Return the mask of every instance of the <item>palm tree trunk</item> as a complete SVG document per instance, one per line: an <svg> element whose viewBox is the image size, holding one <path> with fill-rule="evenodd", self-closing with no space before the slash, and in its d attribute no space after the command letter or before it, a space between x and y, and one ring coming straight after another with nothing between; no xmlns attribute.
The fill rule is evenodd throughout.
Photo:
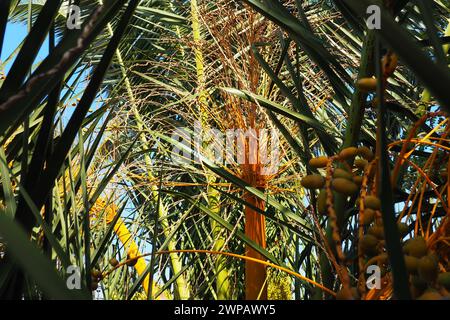
<svg viewBox="0 0 450 320"><path fill-rule="evenodd" d="M267 286L265 285L266 275L266 266L255 262L246 260L245 269L245 295L247 300L253 300L258 299L263 300L267 300ZM265 217L249 206L245 206L245 235L255 242L263 248L267 247L266 246L265 221ZM258 209L264 210L265 205L263 201L251 194L247 193L244 196L244 200ZM247 245L246 248L246 255L249 257L264 260L264 257L252 248Z"/></svg>
<svg viewBox="0 0 450 320"><path fill-rule="evenodd" d="M265 209L265 202L251 193L244 192L244 201L249 204L244 208L245 220L245 235L250 239L263 248L266 248L266 235L265 216L259 213L256 208L262 211ZM266 280L267 274L266 266L256 262L246 260L245 267L245 296L246 300L267 300L267 289ZM244 179L252 186L257 188L264 189L261 183L265 181L265 177L260 175L260 166L253 164L243 166ZM266 260L263 256L248 245L246 247L246 256L252 258L262 260ZM247 143L248 156L246 160L248 163L251 156L256 156L249 154L256 152Z"/></svg>

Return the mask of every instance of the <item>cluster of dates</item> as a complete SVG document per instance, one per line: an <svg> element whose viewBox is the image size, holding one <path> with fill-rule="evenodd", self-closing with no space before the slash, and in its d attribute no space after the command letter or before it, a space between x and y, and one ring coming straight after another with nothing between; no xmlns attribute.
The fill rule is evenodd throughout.
<svg viewBox="0 0 450 320"><path fill-rule="evenodd" d="M307 189L318 192L316 210L322 215L328 215L330 209L334 210L333 203L336 195L340 194L346 198L352 196L357 209L360 213L360 220L363 226L363 236L358 242L358 254L363 258L366 265L375 263L382 269L382 276L386 276L390 271L385 245L385 236L381 211L381 202L372 188L376 169L373 152L368 147L351 147L343 150L337 155L333 157L327 157L323 156L314 158L308 162L311 167L320 170L325 171L325 175L319 174L311 174L304 177L301 181L302 186ZM431 251L425 238L419 235L407 237L410 232L410 228L408 224L399 221L398 226L403 248L404 258L410 283L410 290L413 298L423 300L431 300L448 299L450 288L450 272L439 266L439 259L435 253ZM341 290L337 295L337 299L358 299L363 292L354 287L349 290ZM367 190L367 194L363 194L362 190ZM360 199L364 199L361 206Z"/></svg>

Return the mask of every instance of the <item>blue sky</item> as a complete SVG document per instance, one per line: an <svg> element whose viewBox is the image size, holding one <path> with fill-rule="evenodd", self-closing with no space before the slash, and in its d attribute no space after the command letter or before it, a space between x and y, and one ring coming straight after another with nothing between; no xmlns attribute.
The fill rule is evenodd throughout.
<svg viewBox="0 0 450 320"><path fill-rule="evenodd" d="M27 34L27 28L26 24L14 23L8 23L6 29L3 47L1 56L1 60L5 61L18 46L23 41ZM41 61L47 56L48 52L48 43L46 39L37 57L37 61ZM8 71L13 61L12 59L5 68L6 72Z"/></svg>
<svg viewBox="0 0 450 320"><path fill-rule="evenodd" d="M2 54L1 59L3 62L13 51L20 43L23 40L27 33L26 26L16 23L8 23L6 29L5 37L4 41Z"/></svg>

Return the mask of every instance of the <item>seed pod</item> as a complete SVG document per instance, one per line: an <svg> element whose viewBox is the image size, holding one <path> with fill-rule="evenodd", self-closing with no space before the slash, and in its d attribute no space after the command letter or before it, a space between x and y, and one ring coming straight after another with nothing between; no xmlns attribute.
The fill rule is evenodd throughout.
<svg viewBox="0 0 450 320"><path fill-rule="evenodd" d="M100 279L102 278L102 272L96 269L92 269L94 270L91 270L91 275L93 278Z"/></svg>
<svg viewBox="0 0 450 320"><path fill-rule="evenodd" d="M407 241L404 246L404 251L408 254L415 257L420 258L426 255L427 253L427 245L425 239L422 237L418 236Z"/></svg>
<svg viewBox="0 0 450 320"><path fill-rule="evenodd" d="M378 225L373 225L375 226L371 226L368 230L368 234L372 235L381 240L382 239L384 239L384 228L382 226Z"/></svg>
<svg viewBox="0 0 450 320"><path fill-rule="evenodd" d="M359 190L358 186L354 183L346 179L342 178L335 178L337 179L333 179L332 184L333 189L342 194L349 196L356 194Z"/></svg>
<svg viewBox="0 0 450 320"><path fill-rule="evenodd" d="M361 186L363 181L363 177L361 176L354 176L352 179L354 183L360 187Z"/></svg>
<svg viewBox="0 0 450 320"><path fill-rule="evenodd" d="M374 155L372 151L367 147L365 146L361 146L363 147L359 147L357 152L359 156L360 156L368 161L372 161L374 159Z"/></svg>
<svg viewBox="0 0 450 320"><path fill-rule="evenodd" d="M438 284L439 284L444 287L448 290L450 290L450 272L439 273L437 280Z"/></svg>
<svg viewBox="0 0 450 320"><path fill-rule="evenodd" d="M418 265L419 263L419 259L415 257L406 255L404 256L406 268L409 273L417 273Z"/></svg>
<svg viewBox="0 0 450 320"><path fill-rule="evenodd" d="M309 165L314 168L322 168L326 167L328 162L328 158L324 156L319 157L313 158L309 160Z"/></svg>
<svg viewBox="0 0 450 320"><path fill-rule="evenodd" d="M374 236L369 234L364 236L363 237L360 241L359 244L361 247L362 252L367 255L372 255L376 254L376 250L378 243L378 239Z"/></svg>
<svg viewBox="0 0 450 320"><path fill-rule="evenodd" d="M352 173L351 173L344 169L338 168L334 170L333 174L333 178L343 178L352 181L353 176Z"/></svg>
<svg viewBox="0 0 450 320"><path fill-rule="evenodd" d="M381 217L376 216L375 223L375 225L380 226L382 227L383 225L383 221Z"/></svg>
<svg viewBox="0 0 450 320"><path fill-rule="evenodd" d="M301 181L302 186L307 189L319 189L323 187L325 183L325 178L318 174L314 174L312 175L308 175L304 177Z"/></svg>
<svg viewBox="0 0 450 320"><path fill-rule="evenodd" d="M374 78L362 78L357 81L357 86L361 91L366 92L371 92L376 91L377 85L377 80Z"/></svg>
<svg viewBox="0 0 450 320"><path fill-rule="evenodd" d="M356 156L357 154L357 150L359 150L355 147L350 147L343 149L339 154L339 159L344 160L346 160Z"/></svg>
<svg viewBox="0 0 450 320"><path fill-rule="evenodd" d="M380 210L381 206L381 203L379 198L375 196L369 195L365 197L364 201L364 205L366 208L370 208L374 210Z"/></svg>
<svg viewBox="0 0 450 320"><path fill-rule="evenodd" d="M325 189L322 189L319 194L318 196L317 205L318 212L323 215L326 215L327 213L327 207L326 202L327 198L327 194Z"/></svg>
<svg viewBox="0 0 450 320"><path fill-rule="evenodd" d="M420 259L418 263L418 273L421 278L426 281L431 282L435 280L438 274L438 265L437 261L433 258L429 256L425 256L421 258Z"/></svg>
<svg viewBox="0 0 450 320"><path fill-rule="evenodd" d="M365 169L368 165L368 161L365 159L357 159L354 161L354 165L358 168L362 170L366 170Z"/></svg>
<svg viewBox="0 0 450 320"><path fill-rule="evenodd" d="M376 214L375 211L369 208L365 208L364 211L363 217L363 221L364 225L368 225L373 222L374 219Z"/></svg>
<svg viewBox="0 0 450 320"><path fill-rule="evenodd" d="M109 261L110 265L114 267L117 267L115 266L119 265L119 261L115 258L111 258Z"/></svg>
<svg viewBox="0 0 450 320"><path fill-rule="evenodd" d="M127 263L126 261L127 266L130 266L131 267L136 265L138 259L135 256L134 258L130 257L131 256L127 254Z"/></svg>
<svg viewBox="0 0 450 320"><path fill-rule="evenodd" d="M385 55L382 60L383 75L386 77L388 77L392 75L397 67L398 63L398 58L396 54L392 53Z"/></svg>
<svg viewBox="0 0 450 320"><path fill-rule="evenodd" d="M427 287L427 282L422 279L417 275L413 275L411 278L411 281L412 285L418 289L423 292Z"/></svg>

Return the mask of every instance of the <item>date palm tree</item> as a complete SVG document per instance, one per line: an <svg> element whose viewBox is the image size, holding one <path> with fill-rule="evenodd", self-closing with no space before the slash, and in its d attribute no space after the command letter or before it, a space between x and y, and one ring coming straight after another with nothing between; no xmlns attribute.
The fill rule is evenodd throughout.
<svg viewBox="0 0 450 320"><path fill-rule="evenodd" d="M447 294L448 230L448 127L449 93L448 47L450 3L446 0L423 1L311 0L179 1L175 0L85 1L8 1L0 3L0 52L5 49L10 23L27 23L27 38L1 63L0 98L0 237L0 297L14 299L81 298L92 297L110 299L273 299L278 297L301 299L399 299L441 297ZM234 129L255 132L259 138L264 128L279 138L278 170L270 175L260 175L261 160L250 163L251 153L246 154L244 163L217 161L216 147L224 147L210 132ZM365 288L366 265L378 264L385 280L380 291ZM381 6L381 30L369 30L363 20L370 4ZM81 29L66 28L70 4L81 8ZM71 265L79 267L81 290L68 290ZM359 185L351 194L339 187L344 170ZM434 266L431 272L410 273L411 260ZM232 144L246 153L251 149L251 136ZM417 287L417 278L431 278L427 289ZM174 162L176 150L193 158ZM316 189L306 181L319 178L320 188ZM425 241L425 254L414 255ZM191 141L175 135L182 130ZM39 51L47 56L38 62ZM372 158L362 151L375 152ZM382 199L379 205L368 200Z"/></svg>

